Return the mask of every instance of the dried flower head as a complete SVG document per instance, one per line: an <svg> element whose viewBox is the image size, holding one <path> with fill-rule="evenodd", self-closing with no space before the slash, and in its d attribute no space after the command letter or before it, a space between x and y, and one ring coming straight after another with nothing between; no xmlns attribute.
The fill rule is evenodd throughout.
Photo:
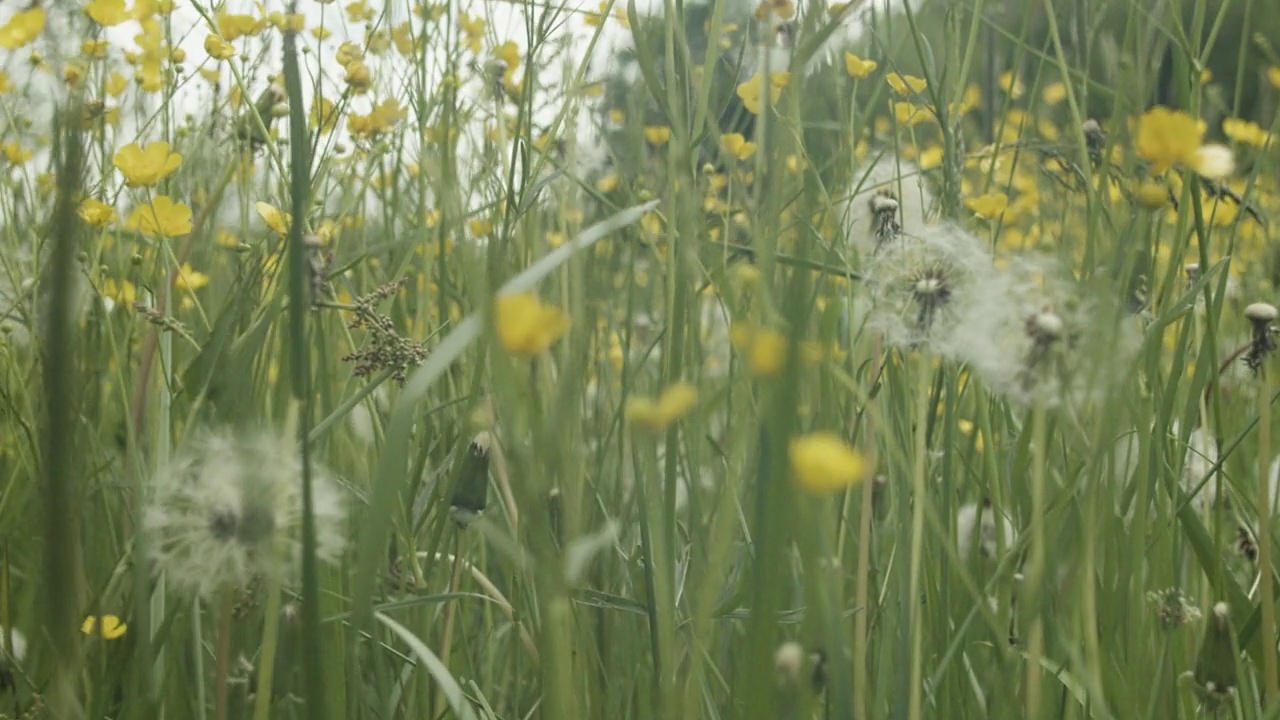
<svg viewBox="0 0 1280 720"><path fill-rule="evenodd" d="M1200 619L1201 615L1200 609L1190 602L1189 598L1181 591L1175 587L1162 590L1148 592L1147 598L1154 608L1161 627L1166 630L1172 630Z"/></svg>
<svg viewBox="0 0 1280 720"><path fill-rule="evenodd" d="M175 588L207 598L220 589L246 586L257 577L289 583L295 576L301 560L302 482L301 464L293 442L269 432L237 435L225 430L198 433L154 479L153 493L145 509L144 522L152 540L156 571L164 574ZM311 469L317 557L322 561L336 561L345 543L343 523L345 512L339 489L327 473L315 466Z"/></svg>
<svg viewBox="0 0 1280 720"><path fill-rule="evenodd" d="M378 311L377 306L383 300L397 293L407 280L402 279L379 287L372 292L355 300L349 328L366 330L368 334L368 345L343 357L343 362L356 362L354 373L357 377L368 377L383 369L391 370L393 378L402 385L406 380L408 370L422 364L429 352L423 344L400 335L390 317Z"/></svg>

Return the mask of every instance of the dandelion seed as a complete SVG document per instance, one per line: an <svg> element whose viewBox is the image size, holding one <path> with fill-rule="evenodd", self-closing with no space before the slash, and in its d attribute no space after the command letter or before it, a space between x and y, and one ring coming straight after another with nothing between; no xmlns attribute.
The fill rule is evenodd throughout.
<svg viewBox="0 0 1280 720"><path fill-rule="evenodd" d="M156 571L164 574L175 589L207 598L223 588L243 587L258 578L292 583L300 566L302 549L300 536L302 515L301 466L294 443L270 432L238 436L222 430L199 433L154 478L154 493L145 510L144 522L153 539ZM333 563L346 543L342 526L345 513L340 493L330 476L320 468L312 467L312 481L317 560Z"/></svg>

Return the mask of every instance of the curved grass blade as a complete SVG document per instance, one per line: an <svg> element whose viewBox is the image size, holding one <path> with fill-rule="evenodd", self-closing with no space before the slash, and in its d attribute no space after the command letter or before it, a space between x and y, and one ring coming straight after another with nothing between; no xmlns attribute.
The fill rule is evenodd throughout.
<svg viewBox="0 0 1280 720"><path fill-rule="evenodd" d="M443 691L447 701L454 714L462 720L477 720L476 716L460 686L439 658L418 638L404 626L382 613L377 613L375 618L404 641L409 647L414 657L421 661L427 671L435 680Z"/></svg>

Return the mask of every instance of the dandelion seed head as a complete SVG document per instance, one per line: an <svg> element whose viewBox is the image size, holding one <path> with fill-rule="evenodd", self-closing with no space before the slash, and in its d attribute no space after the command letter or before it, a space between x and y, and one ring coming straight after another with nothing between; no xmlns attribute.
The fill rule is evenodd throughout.
<svg viewBox="0 0 1280 720"><path fill-rule="evenodd" d="M1007 517L997 514L989 500L984 500L981 504L969 503L961 507L957 516L957 546L961 559L969 559L976 550L983 558L993 558L997 556L1001 547L1007 552L1014 542L1014 531Z"/></svg>
<svg viewBox="0 0 1280 720"><path fill-rule="evenodd" d="M1216 463L1219 455L1219 448L1216 440L1207 433L1203 427L1196 427L1188 436L1182 471L1182 481L1185 491L1192 496L1191 504L1198 511L1203 512L1217 504L1217 482L1214 477L1204 482ZM1171 431L1175 437L1180 437L1178 424L1176 420L1171 427Z"/></svg>
<svg viewBox="0 0 1280 720"><path fill-rule="evenodd" d="M25 657L28 643L24 635L15 628L0 628L0 654L4 659L20 664ZM12 648L8 645L10 637L12 638ZM0 661L0 666L6 664Z"/></svg>
<svg viewBox="0 0 1280 720"><path fill-rule="evenodd" d="M805 660L805 652L800 643L793 641L788 641L779 646L774 657L775 669L780 681L789 684L798 682Z"/></svg>
<svg viewBox="0 0 1280 720"><path fill-rule="evenodd" d="M1244 311L1245 317L1251 321L1257 323L1267 323L1277 320L1278 312L1276 307L1267 303L1259 302L1248 305Z"/></svg>
<svg viewBox="0 0 1280 720"><path fill-rule="evenodd" d="M848 243L866 258L873 253L878 243L876 235L886 217L894 218L898 231L907 234L918 234L925 228L927 215L934 202L933 196L915 164L887 153L879 156L868 165L855 170L849 182L851 195L837 204L837 213Z"/></svg>
<svg viewBox="0 0 1280 720"><path fill-rule="evenodd" d="M964 312L947 338L946 354L969 363L992 389L1024 404L1043 403L1048 407L1100 398L1129 367L1128 361L1137 350L1142 335L1125 318L1118 304L1105 301L1112 294L1086 287L1063 272L1055 261L1030 256L1016 259L999 272L992 272L971 287L971 294L957 306Z"/></svg>
<svg viewBox="0 0 1280 720"><path fill-rule="evenodd" d="M945 338L953 329L961 314L959 305L967 301L974 289L990 271L990 260L977 239L959 227L951 224L927 225L919 235L905 235L885 245L872 258L865 271L865 283L873 304L870 320L872 327L882 332L888 343L898 346L916 346L929 340L946 347Z"/></svg>
<svg viewBox="0 0 1280 720"><path fill-rule="evenodd" d="M144 524L152 536L156 572L163 572L175 588L207 598L224 587L241 587L263 577L287 583L295 580L302 553L300 534L302 511L301 464L293 443L268 433L239 435L226 431L206 431L195 437L154 478L153 494L144 512ZM332 478L319 467L313 467L312 480L318 559L328 562L336 560L345 546L343 498Z"/></svg>

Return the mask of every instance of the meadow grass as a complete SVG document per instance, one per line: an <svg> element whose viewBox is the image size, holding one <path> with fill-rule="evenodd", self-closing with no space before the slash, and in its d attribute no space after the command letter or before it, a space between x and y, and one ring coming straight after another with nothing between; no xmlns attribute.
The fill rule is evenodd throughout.
<svg viewBox="0 0 1280 720"><path fill-rule="evenodd" d="M1280 701L1274 609L1275 288L1280 262L1271 234L1280 203L1280 37L1261 3L927 1L892 7L664 2L660 7L368 2L307 8L166 1L46 3L0 14L0 322L0 713L12 718L1064 718L1277 717Z"/></svg>

